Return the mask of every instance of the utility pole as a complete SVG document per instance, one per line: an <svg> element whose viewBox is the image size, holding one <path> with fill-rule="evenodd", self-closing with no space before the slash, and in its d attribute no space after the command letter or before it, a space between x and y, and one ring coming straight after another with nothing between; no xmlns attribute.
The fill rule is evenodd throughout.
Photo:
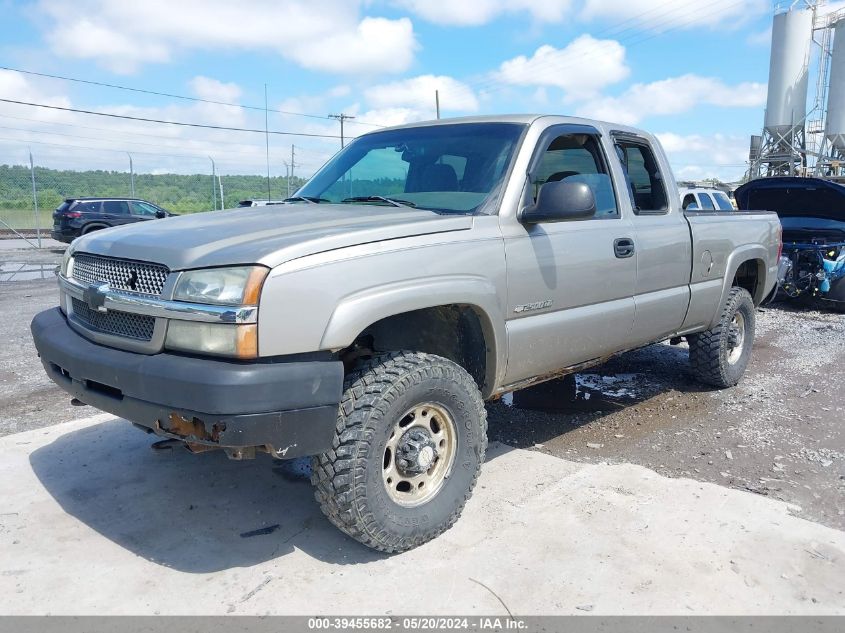
<svg viewBox="0 0 845 633"><path fill-rule="evenodd" d="M208 156L209 160L211 161L212 167L211 194L212 192L212 207L215 211L217 208L217 194L216 171L216 167L214 159L210 156Z"/></svg>
<svg viewBox="0 0 845 633"><path fill-rule="evenodd" d="M440 117L440 107L439 94L439 90L435 90L436 115L436 117L439 121Z"/></svg>
<svg viewBox="0 0 845 633"><path fill-rule="evenodd" d="M30 149L29 154L31 174L32 190L34 211L38 248L42 246L40 225L38 204L36 183L35 178L34 163L31 151Z"/></svg>
<svg viewBox="0 0 845 633"><path fill-rule="evenodd" d="M129 157L130 175L130 196L134 198L135 196L135 183L134 176L133 159L131 154L127 151L127 156Z"/></svg>
<svg viewBox="0 0 845 633"><path fill-rule="evenodd" d="M265 108L265 134L266 156L267 182L267 196L268 203L271 199L270 163L269 154L269 138L268 115L268 106L267 83L264 84Z"/></svg>
<svg viewBox="0 0 845 633"><path fill-rule="evenodd" d="M344 127L344 121L354 119L357 117L342 113L338 115L332 114L328 115L330 118L338 120L340 123L341 139L341 147L343 148L345 144Z"/></svg>
<svg viewBox="0 0 845 633"><path fill-rule="evenodd" d="M287 198L290 198L291 194L290 170L290 164L286 161L282 161L285 166L286 170L287 193Z"/></svg>
<svg viewBox="0 0 845 633"><path fill-rule="evenodd" d="M292 143L291 148L291 155L290 160L288 180L288 184L289 196L290 196L291 185L294 173L294 169L296 165L295 160L295 147Z"/></svg>

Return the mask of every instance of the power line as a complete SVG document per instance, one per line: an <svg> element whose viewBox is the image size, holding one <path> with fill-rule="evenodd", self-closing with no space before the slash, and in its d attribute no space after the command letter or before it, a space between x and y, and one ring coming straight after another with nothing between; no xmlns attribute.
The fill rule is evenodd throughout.
<svg viewBox="0 0 845 633"><path fill-rule="evenodd" d="M4 70L28 75L96 86L164 97L188 101L259 111L265 111L264 107L227 102L151 90L97 81L52 74L4 66L0 66L0 70ZM330 117L276 109L270 111L286 115L325 120ZM359 122L358 125L364 125L379 128L384 126L372 123Z"/></svg>
<svg viewBox="0 0 845 633"><path fill-rule="evenodd" d="M59 136L87 140L93 140L99 142L114 142L116 139L104 139L93 137L70 134L48 130L39 130L5 126L0 126L0 129L13 131L24 132L32 134L41 134L53 136ZM176 149L180 149L184 147L184 143L177 148L172 145L145 143L138 141L132 141L121 139L117 139L118 142L123 144L144 146L153 148ZM246 156L251 156L252 153L227 150L227 154L234 154ZM251 147L247 144L238 144L244 147Z"/></svg>
<svg viewBox="0 0 845 633"><path fill-rule="evenodd" d="M63 148L90 150L95 151L110 152L124 154L124 150L99 147L95 147L71 144L54 143L43 141L28 140L24 141L18 138L0 137L0 142L4 141L7 142L32 144ZM158 152L147 152L134 150L132 155L143 155L182 159L187 158L198 159L204 161L208 160L207 154L174 154ZM222 164L236 165L238 168L251 167L263 167L263 163L245 163L241 161L234 163L226 163L225 160Z"/></svg>
<svg viewBox="0 0 845 633"><path fill-rule="evenodd" d="M123 130L115 128L105 128L81 125L76 123L68 123L23 117L18 117L5 114L0 114L0 118L31 122L53 126L58 126L106 132L111 135L118 134L127 135L135 137L144 137L168 140L171 141L194 141L199 139L186 138L168 135L161 135L153 134L131 130ZM218 140L214 140L214 145L228 145L244 147L245 146L252 147L252 144L244 142ZM130 143L139 144L139 142L122 139L116 139L126 143ZM44 130L44 133L63 135L62 133ZM38 130L20 130L27 131L38 132Z"/></svg>
<svg viewBox="0 0 845 633"><path fill-rule="evenodd" d="M268 132L260 129L242 128L229 127L187 122L180 122L100 112L81 109L58 106L0 98L0 102L71 112L128 120L180 126L227 131L247 132L264 134ZM270 130L268 134L322 138L341 138L336 135L309 133L278 131Z"/></svg>
<svg viewBox="0 0 845 633"><path fill-rule="evenodd" d="M340 137L341 141L341 148L343 148L345 144L344 135L344 122L347 120L351 120L357 118L353 115L349 115L342 113L337 115L333 114L328 115L329 118L338 120L340 123L340 129L341 133Z"/></svg>

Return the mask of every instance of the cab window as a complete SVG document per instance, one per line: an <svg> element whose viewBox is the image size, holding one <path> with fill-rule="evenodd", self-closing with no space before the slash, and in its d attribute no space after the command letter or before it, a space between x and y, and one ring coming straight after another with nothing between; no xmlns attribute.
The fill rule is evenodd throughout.
<svg viewBox="0 0 845 633"><path fill-rule="evenodd" d="M592 190L596 201L595 219L610 219L620 217L616 197L605 159L597 138L589 134L576 134L559 135L550 143L540 158L539 164L532 175L533 194L535 201L540 188L546 183L558 181L586 183Z"/></svg>
<svg viewBox="0 0 845 633"><path fill-rule="evenodd" d="M697 202L693 194L686 194L683 200L682 205L683 210L687 210L690 206L694 204L697 206Z"/></svg>
<svg viewBox="0 0 845 633"><path fill-rule="evenodd" d="M713 196L716 202L717 207L721 210L726 211L734 211L734 208L726 194L719 192L714 192Z"/></svg>
<svg viewBox="0 0 845 633"><path fill-rule="evenodd" d="M627 176L632 205L636 214L663 214L668 212L669 206L663 177L653 152L645 141L629 141L625 139L617 139L616 143L617 153Z"/></svg>
<svg viewBox="0 0 845 633"><path fill-rule="evenodd" d="M697 193L700 203L700 208L703 210L715 210L715 206L709 194L703 193Z"/></svg>

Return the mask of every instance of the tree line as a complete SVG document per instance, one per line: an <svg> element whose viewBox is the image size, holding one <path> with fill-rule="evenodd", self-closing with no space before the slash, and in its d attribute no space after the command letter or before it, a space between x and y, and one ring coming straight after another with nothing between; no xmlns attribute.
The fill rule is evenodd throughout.
<svg viewBox="0 0 845 633"><path fill-rule="evenodd" d="M54 209L67 197L109 196L122 197L131 196L132 186L129 172L97 170L79 171L35 167L35 184L40 209ZM220 206L220 183L209 174L145 174L134 174L135 197L144 199L176 212L192 212L210 210ZM16 165L0 165L0 209L32 209L32 175L28 166ZM235 207L241 199L268 199L268 181L266 176L254 175L222 175L224 207ZM269 179L271 199L282 199L288 195L288 177L275 176ZM291 193L304 184L304 179L293 177L290 187Z"/></svg>

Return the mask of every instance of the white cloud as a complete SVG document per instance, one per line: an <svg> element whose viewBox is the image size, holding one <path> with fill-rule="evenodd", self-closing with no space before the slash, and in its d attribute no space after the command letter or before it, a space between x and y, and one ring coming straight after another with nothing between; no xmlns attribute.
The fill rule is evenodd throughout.
<svg viewBox="0 0 845 633"><path fill-rule="evenodd" d="M94 116L65 111L44 109L0 102L0 164L22 164L28 161L28 150L32 151L36 165L57 169L127 171L129 165L127 152L131 153L136 173L180 173L211 174L210 156L215 159L218 173L266 173L265 139L263 134L184 127ZM264 124L264 112L255 112L236 107L204 103L181 102L161 107L142 107L126 104L86 104L85 109L146 118L262 129ZM335 138L309 138L273 135L270 139L271 174L284 174L283 160L288 160L292 142L297 145L297 175L311 175L340 145ZM0 70L0 97L71 108L76 106L67 95L55 93L56 83L48 80L30 78L22 74ZM206 77L197 77L188 82L189 89L201 98L237 103L242 89L237 84L225 83ZM338 131L334 122L295 118L287 119L270 111L270 129L337 135Z"/></svg>
<svg viewBox="0 0 845 633"><path fill-rule="evenodd" d="M681 135L670 132L656 134L667 154L677 179L698 180L714 177L726 182L734 181L740 178L746 169L749 140L747 136L717 134L711 135Z"/></svg>
<svg viewBox="0 0 845 633"><path fill-rule="evenodd" d="M625 60L626 49L616 40L599 40L585 33L560 50L548 45L540 46L531 57L520 56L502 63L495 75L497 80L507 84L526 86L551 86L561 88L569 100L593 97L603 88L626 78L630 72Z"/></svg>
<svg viewBox="0 0 845 633"><path fill-rule="evenodd" d="M475 26L484 24L506 13L526 13L539 22L561 22L571 10L572 0L396 0L395 4L412 12L427 21L442 25Z"/></svg>
<svg viewBox="0 0 845 633"><path fill-rule="evenodd" d="M435 91L439 91L441 110L445 112L473 112L478 110L479 104L477 97L467 85L448 76L423 75L413 78L374 86L365 90L365 95L368 102L377 108L407 107L430 112L432 119L435 111Z"/></svg>
<svg viewBox="0 0 845 633"><path fill-rule="evenodd" d="M766 84L747 82L729 86L719 79L689 74L650 83L634 84L618 96L592 99L580 106L577 111L578 115L627 124L636 124L648 116L671 115L688 111L697 106L704 104L722 107L761 107L766 101Z"/></svg>
<svg viewBox="0 0 845 633"><path fill-rule="evenodd" d="M309 69L339 73L373 74L404 71L412 63L417 44L410 18L391 19L360 16L361 7L370 5L364 0L252 0L246 5L223 0L144 0L138 3L119 0L81 0L71 3L61 0L39 0L38 10L46 19L45 41L51 42L57 54L93 60L117 73L131 73L144 63L166 63L182 50L270 50Z"/></svg>
<svg viewBox="0 0 845 633"><path fill-rule="evenodd" d="M746 38L747 43L754 46L769 46L771 42L772 33L772 29L771 25L764 30L750 33Z"/></svg>
<svg viewBox="0 0 845 633"><path fill-rule="evenodd" d="M626 31L633 28L658 32L706 26L711 27L717 26L734 28L756 17L770 12L771 4L769 0L713 0L705 4L688 0L661 0L657 3L652 0L585 0L581 13L581 18L587 20L609 18L617 22L626 21L623 25Z"/></svg>

